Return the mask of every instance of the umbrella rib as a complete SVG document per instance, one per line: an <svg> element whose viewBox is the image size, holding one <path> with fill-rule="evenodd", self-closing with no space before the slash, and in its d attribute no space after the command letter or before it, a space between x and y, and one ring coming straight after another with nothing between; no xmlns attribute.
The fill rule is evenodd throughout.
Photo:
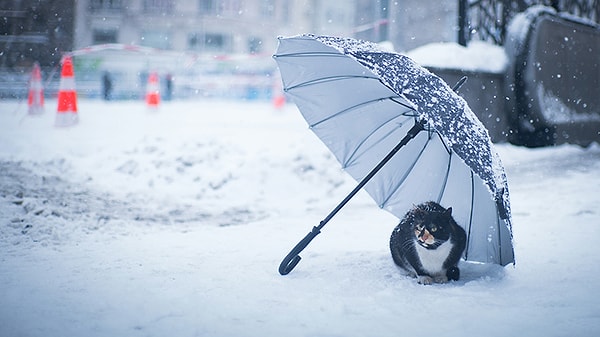
<svg viewBox="0 0 600 337"><path fill-rule="evenodd" d="M405 107L416 113L410 116L414 117L418 117L419 116L415 109L416 108L412 106L395 99L400 96L393 96L395 97L390 97L389 99L396 103ZM406 113L403 113L403 115L406 115Z"/></svg>
<svg viewBox="0 0 600 337"><path fill-rule="evenodd" d="M467 241L465 251L465 260L468 260L468 256L470 244L472 223L473 219L474 203L474 174L471 170L470 174L471 176L471 202L469 219L467 235Z"/></svg>
<svg viewBox="0 0 600 337"><path fill-rule="evenodd" d="M376 79L378 78L372 76L368 76L360 75L362 76L354 75L346 75L344 76L337 76L323 77L304 82L288 87L284 88L284 91L287 91L306 86L313 85L317 83L322 83L338 81L349 79L363 78L364 79Z"/></svg>
<svg viewBox="0 0 600 337"><path fill-rule="evenodd" d="M322 51L320 52L299 52L293 53L277 54L273 55L273 58L295 57L307 57L322 56L337 57L346 58L347 56L336 51L334 52L326 52Z"/></svg>
<svg viewBox="0 0 600 337"><path fill-rule="evenodd" d="M454 154L450 151L449 150L448 163L444 179L440 192L438 196L437 202L440 203L445 191L448 180L452 162L452 154Z"/></svg>
<svg viewBox="0 0 600 337"><path fill-rule="evenodd" d="M441 200L444 194L448 180L449 180L449 176L452 163L452 159L453 151L446 144L438 133L435 133L440 141L442 145L446 150L449 156L448 159L448 164L446 170L445 178L440 191L437 202L439 203Z"/></svg>
<svg viewBox="0 0 600 337"><path fill-rule="evenodd" d="M357 145L354 150L342 165L345 169L349 164L362 146L366 143L368 139L372 136L379 130L394 120L405 115L396 115L394 116L383 123L382 123ZM385 138L395 131L397 128L391 130L381 138ZM402 122L400 122L398 128L402 127L405 124Z"/></svg>
<svg viewBox="0 0 600 337"><path fill-rule="evenodd" d="M500 225L501 227L500 220L501 222L500 217L496 217L496 222L498 237L498 253L500 264L503 265L502 246L502 235Z"/></svg>
<svg viewBox="0 0 600 337"><path fill-rule="evenodd" d="M374 102L382 101L388 99L395 97L396 96L391 96L387 97L381 97L359 103L339 111L334 114L329 116L308 126L312 128L331 119L340 115L348 112L362 106L370 104Z"/></svg>
<svg viewBox="0 0 600 337"><path fill-rule="evenodd" d="M417 163L423 154L425 150L429 144L431 139L429 136L423 147L420 151L418 155L415 159L410 167L404 175L396 185L394 189L382 203L381 202L380 208L384 208L387 203L400 187L412 172Z"/></svg>
<svg viewBox="0 0 600 337"><path fill-rule="evenodd" d="M497 217L497 222L498 244L498 248L499 258L501 265L504 265L504 260L502 252L503 252L503 248L502 231L501 233L502 226L507 226L505 218L501 214L503 211L500 210L504 208L504 206L498 198L502 198L502 196L504 193L504 188L502 188L501 193L496 195L495 199L497 212L499 213Z"/></svg>

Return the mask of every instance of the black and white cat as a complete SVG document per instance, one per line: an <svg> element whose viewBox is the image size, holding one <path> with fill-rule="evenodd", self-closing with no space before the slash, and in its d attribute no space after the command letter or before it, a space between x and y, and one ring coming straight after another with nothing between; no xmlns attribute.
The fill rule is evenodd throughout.
<svg viewBox="0 0 600 337"><path fill-rule="evenodd" d="M430 201L416 206L407 213L392 233L390 240L390 246L392 257L395 263L406 271L410 276L418 278L418 282L422 284L443 283L453 280L458 280L460 275L458 264L466 245L466 233L456 222L452 217L452 207L446 209L434 201Z"/></svg>

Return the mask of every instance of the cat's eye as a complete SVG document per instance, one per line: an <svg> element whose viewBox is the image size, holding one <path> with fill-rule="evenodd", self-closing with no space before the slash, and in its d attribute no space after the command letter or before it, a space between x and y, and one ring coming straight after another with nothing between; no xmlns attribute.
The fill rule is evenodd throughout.
<svg viewBox="0 0 600 337"><path fill-rule="evenodd" d="M431 232L436 232L437 231L437 227L436 226L432 226L430 229Z"/></svg>

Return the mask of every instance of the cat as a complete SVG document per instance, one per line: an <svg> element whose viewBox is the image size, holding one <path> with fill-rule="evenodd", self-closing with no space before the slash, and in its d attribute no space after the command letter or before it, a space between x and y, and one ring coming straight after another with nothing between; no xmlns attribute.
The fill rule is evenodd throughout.
<svg viewBox="0 0 600 337"><path fill-rule="evenodd" d="M390 240L390 250L394 262L411 276L417 278L420 284L445 283L451 280L458 280L460 276L458 264L466 245L466 233L456 222L452 216L452 207L447 209L435 202L429 201L413 207L404 217L393 231Z"/></svg>

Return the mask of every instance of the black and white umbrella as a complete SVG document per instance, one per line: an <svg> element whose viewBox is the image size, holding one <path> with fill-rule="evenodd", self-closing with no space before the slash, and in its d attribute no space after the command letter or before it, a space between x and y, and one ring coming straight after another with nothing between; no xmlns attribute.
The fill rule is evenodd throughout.
<svg viewBox="0 0 600 337"><path fill-rule="evenodd" d="M330 150L348 173L359 182L358 186L285 257L278 271L283 275L290 272L300 260L299 254L327 223L361 188L365 189L380 207L401 218L413 205L432 200L453 209L452 215L468 234L464 256L466 260L504 265L514 262L511 217L508 187L504 169L485 128L461 97L441 79L403 55L381 50L377 44L348 38L304 35L279 39L279 46L274 58L278 65L286 94L297 106L312 130Z"/></svg>

